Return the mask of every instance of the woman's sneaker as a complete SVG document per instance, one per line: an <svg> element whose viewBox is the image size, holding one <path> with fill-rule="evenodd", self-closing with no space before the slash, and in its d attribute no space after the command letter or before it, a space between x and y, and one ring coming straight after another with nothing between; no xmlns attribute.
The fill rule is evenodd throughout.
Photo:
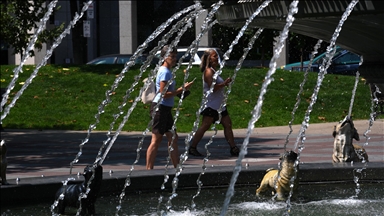
<svg viewBox="0 0 384 216"><path fill-rule="evenodd" d="M189 155L198 156L204 156L202 154L197 151L196 147L190 147L189 150Z"/></svg>
<svg viewBox="0 0 384 216"><path fill-rule="evenodd" d="M233 156L239 156L240 150L237 146L235 146L230 149L230 154Z"/></svg>

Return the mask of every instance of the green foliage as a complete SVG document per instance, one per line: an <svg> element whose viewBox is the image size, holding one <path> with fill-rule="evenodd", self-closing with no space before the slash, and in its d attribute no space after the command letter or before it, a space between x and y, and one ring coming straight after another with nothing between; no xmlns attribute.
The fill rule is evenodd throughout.
<svg viewBox="0 0 384 216"><path fill-rule="evenodd" d="M90 124L96 123L95 116L98 112L99 105L106 99L105 94L111 87L117 76L123 70L122 66L114 65L85 65L66 68L59 65L48 65L41 68L37 76L16 103L2 123L5 128L88 130ZM287 125L291 119L291 112L295 104L299 86L303 79L303 73L278 70L273 76L274 80L268 87L263 103L260 119L256 122L255 127L261 127ZM322 84L316 103L310 116L310 123L337 122L347 115L349 108L355 77L327 74ZM233 128L247 128L251 113L257 103L262 85L268 69L259 69L248 68L239 70L227 102L227 106L233 123ZM100 115L100 122L95 130L108 130L113 120L113 115L123 112L114 125L114 130L118 127L131 107L142 85L141 79L149 75L146 71L127 99L127 104L123 107L124 97L126 92L134 82L139 72L139 68L131 68L120 83L117 89L110 94L112 102L105 107L105 112ZM177 130L181 132L190 132L196 119L196 113L201 104L202 96L202 86L201 73L196 66L190 70L189 80L197 77L190 94L182 103L177 123ZM370 91L364 80L360 79L357 89L352 113L354 119L368 119L370 111ZM149 105L138 102L122 129L126 131L145 131L149 122ZM294 124L301 124L315 86L317 77L317 73L310 73L301 96L301 102L295 116ZM24 66L23 70L17 83L8 100L8 104L34 69L34 66ZM5 89L12 78L14 66L1 65L1 87ZM180 87L184 78L183 67L177 72L176 83ZM235 68L225 68L222 74L223 78L232 76ZM175 110L177 106L178 99L176 99ZM221 124L217 129L222 129Z"/></svg>
<svg viewBox="0 0 384 216"><path fill-rule="evenodd" d="M2 42L6 43L14 48L14 54L23 54L23 51L27 46L33 35L33 30L38 28L38 24L48 10L47 5L47 1L45 0L24 1L18 0L8 0L4 1L1 1L0 8L1 13L0 22L1 26L0 35ZM59 26L51 30L45 30L39 35L38 39L35 44L35 47L40 51L43 43L46 43L56 37L62 32L64 25ZM29 54L33 56L35 52L31 51Z"/></svg>

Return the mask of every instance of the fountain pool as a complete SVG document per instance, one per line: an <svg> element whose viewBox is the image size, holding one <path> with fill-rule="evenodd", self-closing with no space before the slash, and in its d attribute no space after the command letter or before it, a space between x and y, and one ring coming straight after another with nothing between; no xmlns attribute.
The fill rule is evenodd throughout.
<svg viewBox="0 0 384 216"><path fill-rule="evenodd" d="M296 198L291 200L291 215L298 215L381 215L384 211L384 182L374 183L361 183L362 192L355 198L355 188L353 183L349 182L334 183L301 184ZM196 205L196 209L191 209L191 198L195 192L195 189L179 189L177 198L172 201L174 208L166 215L219 215L224 200L227 187L217 187L215 188L203 189L200 196L195 200ZM272 201L270 194L259 197L254 196L257 185L248 185L235 188L237 189L228 208L227 215L282 215L286 210L286 203ZM158 200L160 196L168 197L172 191L157 192L138 192L131 194L127 194L124 198L122 205L122 209L119 215L158 215ZM1 215L51 215L50 208L50 201L46 202L27 205L15 205L5 208L1 207ZM113 215L119 199L117 193L100 197L96 203L98 215ZM68 208L67 214L73 215L76 214L77 209ZM166 198L164 198L163 203L160 204L160 211L165 211L165 206Z"/></svg>

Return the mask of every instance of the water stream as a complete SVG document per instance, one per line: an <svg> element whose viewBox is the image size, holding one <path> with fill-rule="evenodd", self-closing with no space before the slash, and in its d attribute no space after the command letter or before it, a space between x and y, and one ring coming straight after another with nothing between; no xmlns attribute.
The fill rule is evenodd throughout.
<svg viewBox="0 0 384 216"><path fill-rule="evenodd" d="M150 54L147 60L141 68L141 73L144 71L152 60L156 52L161 49L173 34L178 31L181 26L184 22L184 20L179 20L178 23L173 26L169 33L169 34L164 35L163 37L155 48L150 51ZM136 159L132 165L130 170L127 176L127 181L126 185L130 185L130 178L129 178L131 174L134 169L134 166L137 164L140 157L140 152L142 148L143 143L147 133L149 132L149 128L152 126L153 118L152 116L150 123L149 121L147 128L144 131L140 140L136 151L137 153ZM158 68L161 61L161 59L159 59L159 63L156 65L155 69L150 72L152 73L150 73L147 81L141 89L139 93L139 95L141 95L143 91L149 83L156 76L156 72Z"/></svg>
<svg viewBox="0 0 384 216"><path fill-rule="evenodd" d="M70 173L71 173L73 165L78 162L80 156L81 156L83 147L89 140L90 135L92 130L94 130L99 122L100 115L104 112L105 106L111 102L111 94L118 86L118 85L124 77L124 75L128 70L132 66L135 64L135 60L144 50L148 45L148 43L158 36L168 26L176 19L177 19L185 13L195 8L200 6L200 4L195 4L177 13L167 20L163 25L159 26L155 32L153 32L151 36L141 45L139 47L131 59L127 62L125 67L116 79L111 89L106 92L106 99L99 105L98 109L98 113L95 115L96 121L95 123L90 125L87 136L80 145L79 144L80 149L74 160L71 162L71 166ZM111 139L110 135L113 128L114 121L111 125L110 129L107 133L107 140L104 141L102 146L96 158L95 164L101 164L105 158L110 148L112 147L113 143L119 134L126 121L127 121L130 114L134 108L135 103L131 108L127 115L124 117L123 121L120 125L119 129L115 132L114 137ZM133 83L131 88L126 91L127 95L124 98L128 98L134 87L137 85L138 81L141 77L137 77L137 80ZM109 141L110 143L102 158L100 157L102 149L106 146ZM120 113L114 115L115 120L122 114L121 109L124 105L119 107ZM91 1L86 5L85 5L82 11L82 14L89 7L85 7L92 3ZM129 181L127 181L124 188L129 185ZM75 22L71 22L71 24L75 25ZM139 99L136 98L136 104Z"/></svg>
<svg viewBox="0 0 384 216"><path fill-rule="evenodd" d="M176 33L178 30L178 35L170 45L170 49L168 51L165 56L167 56L172 47L176 47L181 37L186 31L186 30L192 26L192 20L198 16L201 12L201 6L197 3L195 6L196 11L192 13L192 15L185 18L179 21L177 27L172 29L174 29ZM138 155L136 160L132 166L131 170L126 179L126 182L119 197L120 197L119 205L115 208L117 209L116 215L121 209L121 204L122 200L125 195L125 188L130 185L130 175L134 168L134 164L136 164L138 160L140 150L143 142L142 142L146 134L149 130L148 127L150 127L152 123L149 123L147 129L144 131L142 139L139 143L139 146L137 150ZM120 131L127 121L130 114L133 110L135 106L140 100L140 95L142 91L145 87L142 87L140 94L136 98L133 105L132 105L124 119L120 125L118 131ZM175 73L176 71L175 69L172 73L173 77L167 84L162 93L161 91L162 96L164 95L169 86L173 81L176 77ZM163 40L159 42L159 46L165 43L169 38L169 36L165 36ZM103 161L106 156L109 150L112 146L112 144L110 144L107 149L102 158ZM116 133L112 141L116 140ZM155 110L158 109L159 103L155 108ZM150 122L154 121L153 120L153 115ZM181 64L182 58L179 63L179 65ZM165 171L167 174L167 167ZM179 27L183 27L180 30ZM172 146L170 150L172 152ZM156 66L155 70L158 68ZM163 60L159 60L159 62L161 61ZM176 119L175 121L177 121L177 117ZM168 161L169 164L169 158Z"/></svg>
<svg viewBox="0 0 384 216"><path fill-rule="evenodd" d="M196 51L202 36L216 23L215 21L211 22L214 15L223 3L224 2L220 1L213 5L211 11L207 15L205 19L201 28L201 32L197 36L188 48L184 57L190 52L192 57ZM193 136L188 136L185 141L186 146L185 151L180 157L180 162L176 168L176 172L174 177L172 180L172 194L168 198L166 205L166 210L169 211L172 206L172 199L176 197L177 195L176 191L178 186L179 177L181 174L183 169L183 165L188 158L189 143ZM189 69L192 64L192 58L191 58L184 77L184 84L188 77L189 73ZM180 64L183 60L181 59L179 64L174 68L173 72L179 69ZM181 105L183 99L179 100L178 109ZM165 175L164 184L168 179L168 175ZM162 200L161 196L159 199L159 207ZM174 123L173 130L173 132L175 128L175 124ZM163 183L162 188L165 188ZM174 139L174 137L171 138ZM183 91L184 93L184 88Z"/></svg>
<svg viewBox="0 0 384 216"><path fill-rule="evenodd" d="M283 30L280 34L279 40L275 47L273 56L270 62L270 66L264 82L260 91L260 94L257 103L254 108L252 112L252 117L250 121L249 121L246 138L245 138L238 158L236 161L236 166L233 173L230 184L228 188L225 200L221 211L221 215L225 215L227 211L231 198L234 194L234 186L238 176L241 170L241 162L245 155L250 136L253 130L255 122L260 118L261 114L261 109L266 91L268 86L273 80L271 77L276 71L276 62L279 57L283 47L284 43L288 36L289 28L292 24L294 20L293 15L297 13L298 9L297 6L299 1L294 1L290 4L290 8L286 20L286 24Z"/></svg>
<svg viewBox="0 0 384 216"><path fill-rule="evenodd" d="M233 75L231 78L232 80L228 88L223 101L222 105L225 104L231 91L231 88L235 81L237 73L241 68L242 64L247 56L248 52L253 48L253 44L263 31L264 29L262 28L258 29L254 35L250 40L247 47L244 50L244 52L238 63L236 67ZM198 188L196 193L192 198L191 206L193 210L196 206L194 199L200 194L203 184L200 179L202 175L204 175L206 168L207 168L206 163L208 161L210 153L208 150L208 145L212 143L214 137L217 133L215 126L220 119L221 115L219 111L219 120L215 122L213 127L214 129L214 135L212 135L209 141L205 146L206 150L207 150L207 154L203 161L202 171L199 175L197 180L197 184ZM218 110L221 111L222 107Z"/></svg>
<svg viewBox="0 0 384 216"><path fill-rule="evenodd" d="M358 71L357 70L356 75L354 87L352 91L352 95L349 109L348 116L350 118L351 118L353 106L355 95L357 87L359 80L359 75L360 75Z"/></svg>
<svg viewBox="0 0 384 216"><path fill-rule="evenodd" d="M312 111L313 106L316 102L319 91L323 80L328 68L331 64L332 60L336 50L335 48L335 44L344 23L358 2L359 1L355 0L350 3L345 11L342 16L334 32L330 41L330 45L327 48L327 52L322 64L319 69L320 69L316 85L313 93L311 97L311 101L308 107L298 135L294 147L295 151L297 148L297 152L298 156L295 165L295 176L292 177L291 182L291 190L288 198L286 202L287 204L287 210L286 215L291 211L291 204L290 199L293 193L293 184L296 177L297 176L298 166L300 162L300 155L304 148L304 143L306 139L305 133L309 125L310 115Z"/></svg>
<svg viewBox="0 0 384 216"><path fill-rule="evenodd" d="M176 39L172 43L175 47L179 41L181 37L186 31L186 30L192 26L192 20L198 16L201 12L201 6L197 3L196 9L189 14L187 16L180 20L174 25L169 33L165 35L155 48L150 52L155 53L162 48L172 35L173 33L178 32ZM115 120L125 112L121 109L126 105L131 93L134 91L134 88L138 83L142 76L143 72L145 72L145 68L147 68L153 57L153 54L146 63L146 65L141 66L140 74L136 76L136 82L134 82L130 88L126 91L126 95L124 97L124 102L119 107L120 112L115 114ZM120 125L117 131L121 131L126 122L127 122L130 115L133 111L138 103L141 99L141 95L146 86L143 86L140 90L139 94L134 100L132 105L129 109L126 115ZM102 157L99 158L101 162L103 162L117 137L117 135L115 134L109 144ZM157 72L159 64L153 71L153 76ZM111 125L109 132L113 129L114 121ZM96 161L99 159L97 157ZM184 23L187 22L187 24Z"/></svg>
<svg viewBox="0 0 384 216"><path fill-rule="evenodd" d="M368 127L364 133L363 134L364 138L365 136L365 141L363 145L363 148L368 146L370 138L369 133L370 132L376 117L377 116L376 109L378 105L378 101L379 101L376 95L381 93L378 87L375 84L375 90L372 94L371 106L371 110L370 117L368 121ZM365 161L365 158L357 154L360 159L362 160L363 166L360 168L355 168L353 171L353 176L354 176L353 180L356 185L354 198L358 198L361 191L360 178L361 180L364 176L364 171L368 165L368 161Z"/></svg>
<svg viewBox="0 0 384 216"><path fill-rule="evenodd" d="M307 69L305 70L304 77L303 81L300 84L300 89L296 97L296 102L293 109L291 113L291 120L290 120L288 125L290 130L289 131L286 138L284 145L284 153L286 150L287 145L289 142L289 138L293 131L292 126L293 122L294 122L296 110L297 110L301 102L301 95L304 89L303 88L307 80L307 77L311 67L316 54L319 52L317 51L320 46L322 42L322 40L318 40L318 41L314 47L314 49L311 53L311 56L308 65Z"/></svg>
<svg viewBox="0 0 384 216"><path fill-rule="evenodd" d="M135 59L143 53L148 46L148 44L164 31L172 22L180 17L184 14L194 9L197 5L192 5L176 13L172 16L165 22L156 29L137 49L124 68L115 80L110 90L107 90L105 94L106 99L102 101L98 108L98 112L95 116L95 123L91 124L88 129L88 133L86 137L79 146L80 149L74 160L71 163L71 167L79 161L79 157L81 156L83 147L89 140L91 133L96 127L100 120L100 116L104 111L105 108L111 101L112 92L117 88L119 84L123 79L125 75L129 68L135 64ZM107 134L107 143L110 139L110 131Z"/></svg>
<svg viewBox="0 0 384 216"><path fill-rule="evenodd" d="M176 47L179 42L181 37L186 31L186 30L192 26L192 19L189 19L185 25L180 29L179 30L177 37L174 40L169 47L171 48L167 50L169 52L164 55L166 56L170 54L169 51L173 48L171 47ZM176 77L176 71L173 71L171 80L169 81L161 94L163 96L171 83L173 82ZM165 175L167 175L168 167L168 165L170 161L170 156L168 156L167 160L167 164L165 170ZM172 153L170 152L174 150L173 149L172 144L170 147L169 145L169 155ZM175 118L174 126L175 127L177 120L177 115ZM138 102L140 99L140 97L137 97L135 101ZM153 112L153 113L151 121L152 123L153 119L155 112ZM172 141L172 143L175 138L175 136L173 134ZM158 103L158 105L154 108L156 109L158 108L160 103ZM197 16L200 13L196 13ZM174 132L174 127L173 129Z"/></svg>
<svg viewBox="0 0 384 216"><path fill-rule="evenodd" d="M226 102L231 91L231 87L234 83L236 77L236 73L238 72L241 67L242 62L243 62L247 55L247 54L252 47L257 37L261 34L262 30L258 30L253 37L248 45L248 49L246 49L235 70L235 73L232 78L233 78L230 84L218 111L219 115L219 119L214 123L212 129L214 132L205 146L206 152L206 156L203 160L202 171L199 176L196 182L198 187L197 193L193 196L192 201L192 207L195 207L194 199L199 195L201 188L203 184L199 178L205 173L206 168L206 163L208 162L210 154L208 147L212 142L217 133L216 125L221 122L221 113L222 109L226 106ZM247 20L243 27L241 28L236 37L232 42L228 49L225 53L223 58L220 62L220 68L215 73L213 77L213 81L209 91L205 94L200 108L201 110L205 109L208 97L212 92L218 76L220 75L224 66L226 62L230 57L230 53L232 52L233 48L237 43L247 29L249 25L252 21L271 1L265 1Z"/></svg>

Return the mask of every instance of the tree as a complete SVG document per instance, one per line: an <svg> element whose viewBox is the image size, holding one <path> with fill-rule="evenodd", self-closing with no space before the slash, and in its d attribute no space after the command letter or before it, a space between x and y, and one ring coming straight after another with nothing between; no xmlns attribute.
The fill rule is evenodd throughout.
<svg viewBox="0 0 384 216"><path fill-rule="evenodd" d="M0 22L1 26L0 35L2 42L7 44L14 48L14 54L23 54L24 49L26 48L33 35L33 30L37 28L41 18L43 18L48 9L47 7L46 0L36 0L32 1L20 0L6 0L1 2L0 6L1 16ZM64 27L64 25L60 25L50 30L45 29L39 36L34 46L39 50L41 50L43 43L47 43L47 42L52 40L59 35ZM34 55L33 49L29 54L32 56Z"/></svg>

